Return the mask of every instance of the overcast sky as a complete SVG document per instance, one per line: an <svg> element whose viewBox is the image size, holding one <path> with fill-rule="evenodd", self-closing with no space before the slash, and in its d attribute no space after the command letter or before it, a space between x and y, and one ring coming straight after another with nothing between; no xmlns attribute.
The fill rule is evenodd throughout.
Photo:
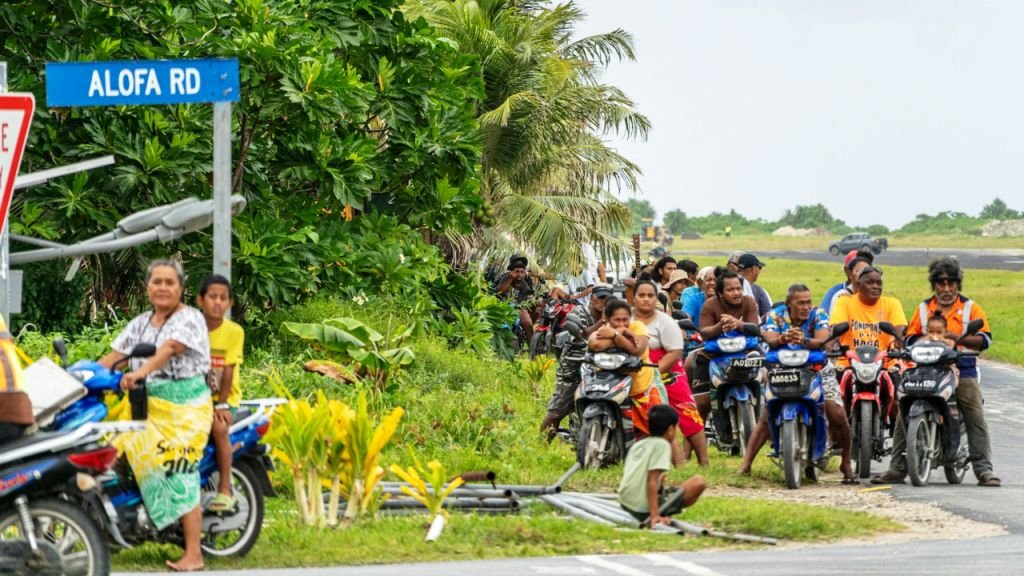
<svg viewBox="0 0 1024 576"><path fill-rule="evenodd" d="M603 78L627 91L654 125L646 143L613 140L615 146L643 168L642 195L662 213L677 207L694 216L734 208L746 215L774 219L790 206L821 202L851 225L901 225L919 213L955 210L975 214L996 195L1016 209L1024 208L1024 1L940 0L576 0L589 14L579 31L585 35L621 27L634 35L638 62L613 64Z"/></svg>

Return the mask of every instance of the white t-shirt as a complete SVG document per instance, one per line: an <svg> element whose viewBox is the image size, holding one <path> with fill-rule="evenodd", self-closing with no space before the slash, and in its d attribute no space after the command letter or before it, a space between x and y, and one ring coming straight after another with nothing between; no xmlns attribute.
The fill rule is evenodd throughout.
<svg viewBox="0 0 1024 576"><path fill-rule="evenodd" d="M661 349L669 351L674 350L682 350L684 346L683 334L677 323L667 314L657 310L655 316L651 322L646 324L649 338L649 348L654 349Z"/></svg>

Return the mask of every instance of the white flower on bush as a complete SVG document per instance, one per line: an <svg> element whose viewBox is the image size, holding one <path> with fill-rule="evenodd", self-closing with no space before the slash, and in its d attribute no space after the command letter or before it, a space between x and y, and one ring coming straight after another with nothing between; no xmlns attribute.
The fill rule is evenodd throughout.
<svg viewBox="0 0 1024 576"><path fill-rule="evenodd" d="M400 252L399 255L399 260L401 264L404 264L406 261L406 259L403 253Z"/></svg>
<svg viewBox="0 0 1024 576"><path fill-rule="evenodd" d="M362 291L360 293L353 297L353 300L357 305L362 306L369 300Z"/></svg>

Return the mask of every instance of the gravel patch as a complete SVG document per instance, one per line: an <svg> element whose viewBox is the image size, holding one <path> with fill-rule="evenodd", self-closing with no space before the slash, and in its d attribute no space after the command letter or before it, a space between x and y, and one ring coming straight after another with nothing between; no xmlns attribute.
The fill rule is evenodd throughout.
<svg viewBox="0 0 1024 576"><path fill-rule="evenodd" d="M709 490L708 495L781 500L816 506L866 512L888 518L907 527L905 531L893 533L887 532L866 538L846 539L844 543L897 543L915 540L938 539L974 539L1005 535L1007 531L1002 526L971 520L945 510L934 504L902 501L894 496L888 488L868 484L853 486L839 484L839 475L826 475L819 483L802 486L799 490L789 490L784 487L763 487L748 489L723 486L716 486Z"/></svg>

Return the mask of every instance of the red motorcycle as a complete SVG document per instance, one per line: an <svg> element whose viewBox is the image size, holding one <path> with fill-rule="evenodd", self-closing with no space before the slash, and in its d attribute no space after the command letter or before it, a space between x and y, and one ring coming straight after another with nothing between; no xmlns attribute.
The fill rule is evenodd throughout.
<svg viewBox="0 0 1024 576"><path fill-rule="evenodd" d="M852 431L852 448L858 475L861 479L870 477L870 463L873 459L880 462L886 451L884 445L885 434L892 434L896 413L894 408L895 388L891 375L884 367L889 356L887 352L870 345L862 345L853 350L846 351L845 355L851 366L841 374L840 387Z"/></svg>
<svg viewBox="0 0 1024 576"><path fill-rule="evenodd" d="M529 355L531 360L540 355L548 354L555 339L564 328L565 322L569 314L575 307L580 305L579 301L572 299L564 299L548 298L544 303L540 317L534 327L534 333L529 343Z"/></svg>

